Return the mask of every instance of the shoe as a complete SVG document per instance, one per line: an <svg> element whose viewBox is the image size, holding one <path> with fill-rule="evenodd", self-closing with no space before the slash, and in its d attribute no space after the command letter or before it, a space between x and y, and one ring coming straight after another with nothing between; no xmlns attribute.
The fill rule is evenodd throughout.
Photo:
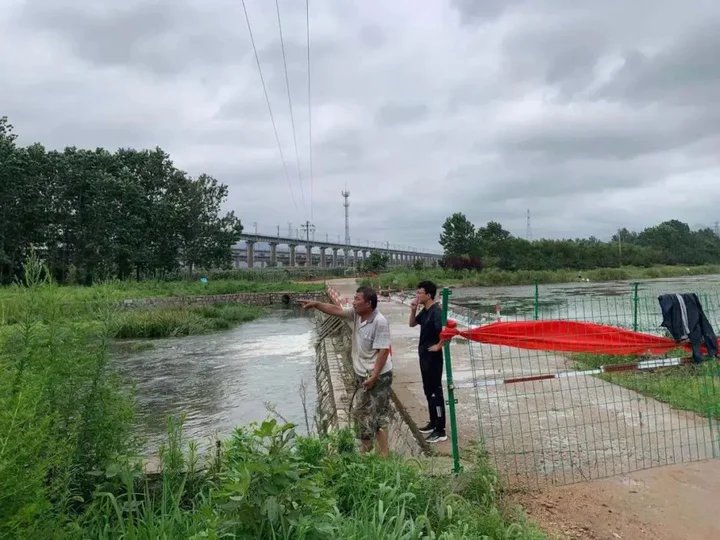
<svg viewBox="0 0 720 540"><path fill-rule="evenodd" d="M420 433L427 434L431 433L434 431L434 427L432 423L428 422L424 427L419 428Z"/></svg>
<svg viewBox="0 0 720 540"><path fill-rule="evenodd" d="M429 443L433 443L442 442L447 440L447 436L445 431L440 431L434 430L425 440Z"/></svg>

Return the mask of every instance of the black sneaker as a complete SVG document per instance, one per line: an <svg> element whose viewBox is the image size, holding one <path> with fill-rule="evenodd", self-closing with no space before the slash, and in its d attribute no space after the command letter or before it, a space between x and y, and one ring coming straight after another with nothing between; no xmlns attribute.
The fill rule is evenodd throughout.
<svg viewBox="0 0 720 540"><path fill-rule="evenodd" d="M432 423L428 422L424 427L419 428L420 433L427 434L427 433L431 433L434 431L434 427Z"/></svg>
<svg viewBox="0 0 720 540"><path fill-rule="evenodd" d="M447 436L445 431L434 430L425 440L429 443L433 443L442 442L447 440Z"/></svg>

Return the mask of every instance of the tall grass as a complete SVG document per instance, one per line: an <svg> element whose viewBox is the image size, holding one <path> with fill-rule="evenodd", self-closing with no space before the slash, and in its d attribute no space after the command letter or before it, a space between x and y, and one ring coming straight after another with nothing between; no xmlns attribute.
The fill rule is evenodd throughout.
<svg viewBox="0 0 720 540"><path fill-rule="evenodd" d="M481 456L472 471L458 477L430 477L414 464L396 457L386 460L356 453L350 432L342 431L326 438L298 438L291 425L269 420L259 425L238 429L226 444L221 459L199 473L192 463L181 470L176 465L164 470L155 489L147 481L141 485L128 469L96 499L83 517L75 524L77 537L108 538L221 538L355 538L359 539L482 538L543 538L542 534L517 515L509 518L498 509L498 481ZM177 444L171 454L177 457Z"/></svg>
<svg viewBox="0 0 720 540"><path fill-rule="evenodd" d="M25 311L13 326L3 326L0 335L0 487L0 537L48 537L49 531L64 521L93 496L94 482L89 473L100 470L118 456L132 452L134 444L130 431L132 412L129 399L120 389L119 383L108 367L107 343L112 314L101 314L93 329L65 324L62 305L46 280L33 280L34 272L26 272L27 282L22 295Z"/></svg>
<svg viewBox="0 0 720 540"><path fill-rule="evenodd" d="M256 319L264 312L258 307L235 304L215 304L198 307L182 307L129 310L119 313L112 326L112 336L118 338L151 338L174 337L201 334L226 329L236 324Z"/></svg>
<svg viewBox="0 0 720 540"><path fill-rule="evenodd" d="M194 281L175 282L153 281L136 282L122 281L107 282L90 287L74 286L59 286L48 283L39 283L38 288L44 289L45 294L51 294L64 304L64 315L73 318L86 318L92 314L98 304L119 303L126 299L160 297L213 295L245 293L294 292L314 292L323 290L324 283L265 282L227 280L215 280L205 284ZM20 284L0 287L0 324L13 324L24 312L25 286Z"/></svg>

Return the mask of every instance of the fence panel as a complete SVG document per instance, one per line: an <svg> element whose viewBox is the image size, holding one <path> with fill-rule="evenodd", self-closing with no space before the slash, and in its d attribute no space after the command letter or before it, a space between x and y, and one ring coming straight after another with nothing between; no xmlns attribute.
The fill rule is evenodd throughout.
<svg viewBox="0 0 720 540"><path fill-rule="evenodd" d="M688 351L679 348L664 355L625 356L553 352L468 342L466 354L456 354L462 347L458 343L453 346L454 379L461 403L474 405L478 434L509 483L522 485L563 484L616 475L646 468L713 458L720 454L718 423L720 419L720 373L715 359L695 365L690 362ZM576 297L561 300L536 294L532 308L502 320L561 320L591 322L665 335L659 325L662 319L656 291L639 289L635 285L624 295L609 297ZM720 297L717 292L698 292L710 322L716 329L720 310ZM492 316L466 312L453 314L470 327L487 323Z"/></svg>

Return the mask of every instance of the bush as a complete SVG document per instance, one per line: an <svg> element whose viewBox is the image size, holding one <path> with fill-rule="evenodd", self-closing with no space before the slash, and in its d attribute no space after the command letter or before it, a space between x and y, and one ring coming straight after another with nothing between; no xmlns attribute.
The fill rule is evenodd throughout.
<svg viewBox="0 0 720 540"><path fill-rule="evenodd" d="M483 265L479 257L467 255L455 256L446 255L440 262L440 266L445 269L452 270L482 270Z"/></svg>

